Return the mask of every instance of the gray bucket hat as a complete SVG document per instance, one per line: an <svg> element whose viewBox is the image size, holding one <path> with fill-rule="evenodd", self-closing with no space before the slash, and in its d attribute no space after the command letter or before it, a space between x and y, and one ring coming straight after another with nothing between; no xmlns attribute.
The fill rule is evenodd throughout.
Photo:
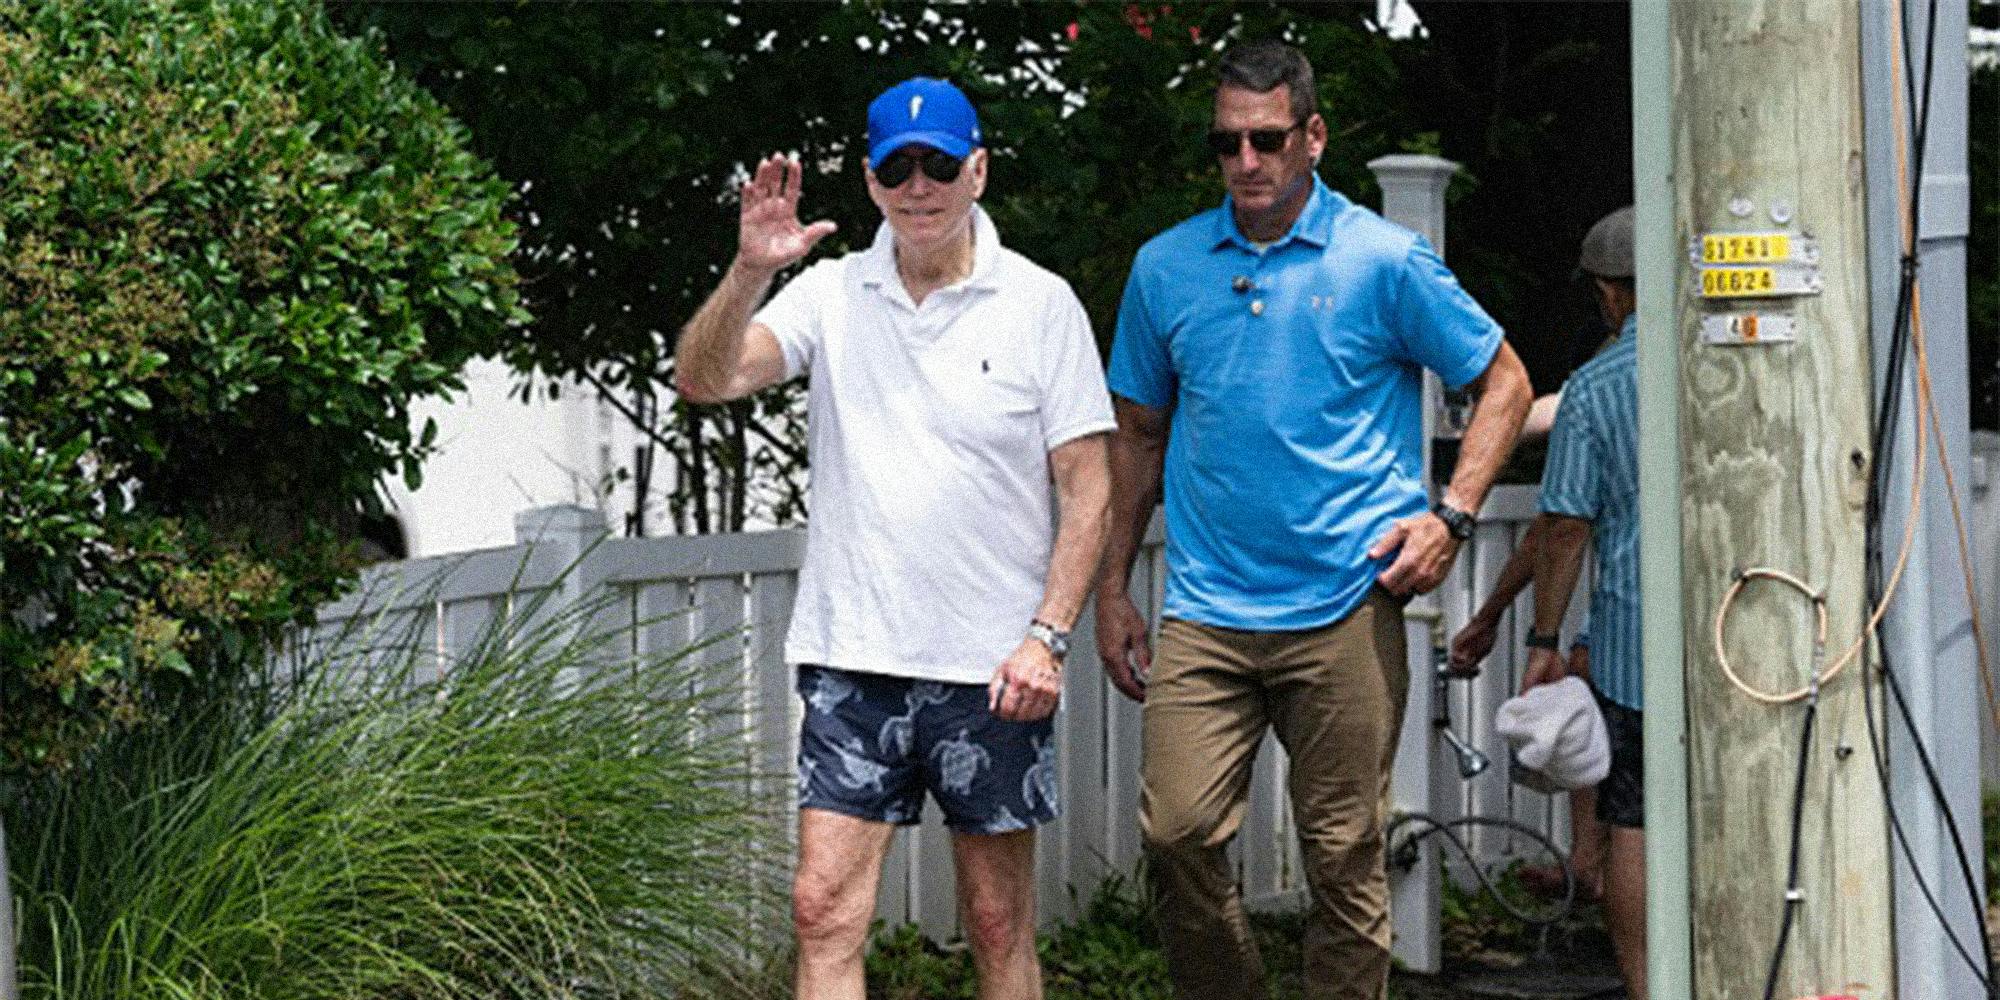
<svg viewBox="0 0 2000 1000"><path fill-rule="evenodd" d="M1633 240L1634 210L1632 206L1626 206L1610 213L1595 223L1584 238L1577 268L1579 274L1605 278L1631 278L1635 275Z"/></svg>

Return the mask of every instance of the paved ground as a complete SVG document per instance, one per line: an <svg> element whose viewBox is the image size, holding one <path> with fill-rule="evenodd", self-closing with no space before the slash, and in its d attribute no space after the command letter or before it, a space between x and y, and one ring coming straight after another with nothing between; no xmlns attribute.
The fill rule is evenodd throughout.
<svg viewBox="0 0 2000 1000"><path fill-rule="evenodd" d="M1429 976L1398 971L1392 979L1392 992L1396 1000L1614 1000L1625 997L1609 948L1599 935L1585 930L1572 935L1565 947L1552 946L1540 954L1486 953L1448 962L1443 975ZM2000 967L2000 904L1988 908L1988 925L1994 938L1996 965Z"/></svg>
<svg viewBox="0 0 2000 1000"><path fill-rule="evenodd" d="M1625 996L1609 943L1593 911L1585 908L1572 926L1551 933L1547 941L1514 941L1483 949L1459 948L1456 954L1447 957L1443 973L1433 976L1398 971L1392 979L1392 995L1398 1000L1614 1000Z"/></svg>
<svg viewBox="0 0 2000 1000"><path fill-rule="evenodd" d="M1613 1000L1626 997L1619 977L1609 962L1579 962L1573 959L1551 956L1510 968L1472 965L1451 969L1436 977L1399 972L1392 978L1392 995L1398 1000Z"/></svg>

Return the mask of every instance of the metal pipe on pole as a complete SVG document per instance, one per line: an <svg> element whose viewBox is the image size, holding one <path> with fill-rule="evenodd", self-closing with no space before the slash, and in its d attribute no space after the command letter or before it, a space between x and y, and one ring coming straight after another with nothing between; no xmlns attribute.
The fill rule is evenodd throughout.
<svg viewBox="0 0 2000 1000"><path fill-rule="evenodd" d="M1678 277L1672 153L1672 29L1665 0L1641 0L1633 5L1631 24L1638 375L1641 574L1644 613L1661 625L1681 621L1681 508L1679 400L1680 364L1675 288ZM1647 818L1647 892L1648 993L1654 1000L1688 1000L1692 997L1689 872L1682 633L1678 628L1655 626L1642 635L1644 670L1645 811Z"/></svg>

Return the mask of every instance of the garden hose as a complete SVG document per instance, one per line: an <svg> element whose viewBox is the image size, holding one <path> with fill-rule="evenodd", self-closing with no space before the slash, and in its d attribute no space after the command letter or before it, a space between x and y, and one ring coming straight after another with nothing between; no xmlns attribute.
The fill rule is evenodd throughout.
<svg viewBox="0 0 2000 1000"><path fill-rule="evenodd" d="M1483 891L1492 897L1508 915L1528 926L1545 932L1568 918L1574 909L1577 882L1567 854L1546 835L1524 823L1508 818L1472 815L1441 821L1423 812L1399 813L1388 827L1385 835L1390 863L1403 871L1414 867L1418 859L1418 847L1422 841L1439 834L1463 856ZM1479 863L1458 831L1472 826L1492 826L1518 833L1535 841L1553 857L1563 873L1563 894L1545 915L1526 912L1512 903ZM1397 833L1411 824L1421 824L1424 828L1410 833L1399 842Z"/></svg>

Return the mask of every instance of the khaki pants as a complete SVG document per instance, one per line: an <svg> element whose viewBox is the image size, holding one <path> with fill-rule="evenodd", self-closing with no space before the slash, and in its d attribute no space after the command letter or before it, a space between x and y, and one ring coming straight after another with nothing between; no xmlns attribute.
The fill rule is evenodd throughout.
<svg viewBox="0 0 2000 1000"><path fill-rule="evenodd" d="M1391 929L1382 835L1389 774L1409 687L1402 604L1378 588L1348 617L1327 627L1297 632L1247 632L1169 620L1163 624L1146 690L1141 820L1171 977L1181 1000L1261 1000L1265 978L1224 848L1242 823L1254 755L1268 725L1290 755L1289 790L1313 905L1304 940L1306 998L1380 998L1386 995Z"/></svg>

